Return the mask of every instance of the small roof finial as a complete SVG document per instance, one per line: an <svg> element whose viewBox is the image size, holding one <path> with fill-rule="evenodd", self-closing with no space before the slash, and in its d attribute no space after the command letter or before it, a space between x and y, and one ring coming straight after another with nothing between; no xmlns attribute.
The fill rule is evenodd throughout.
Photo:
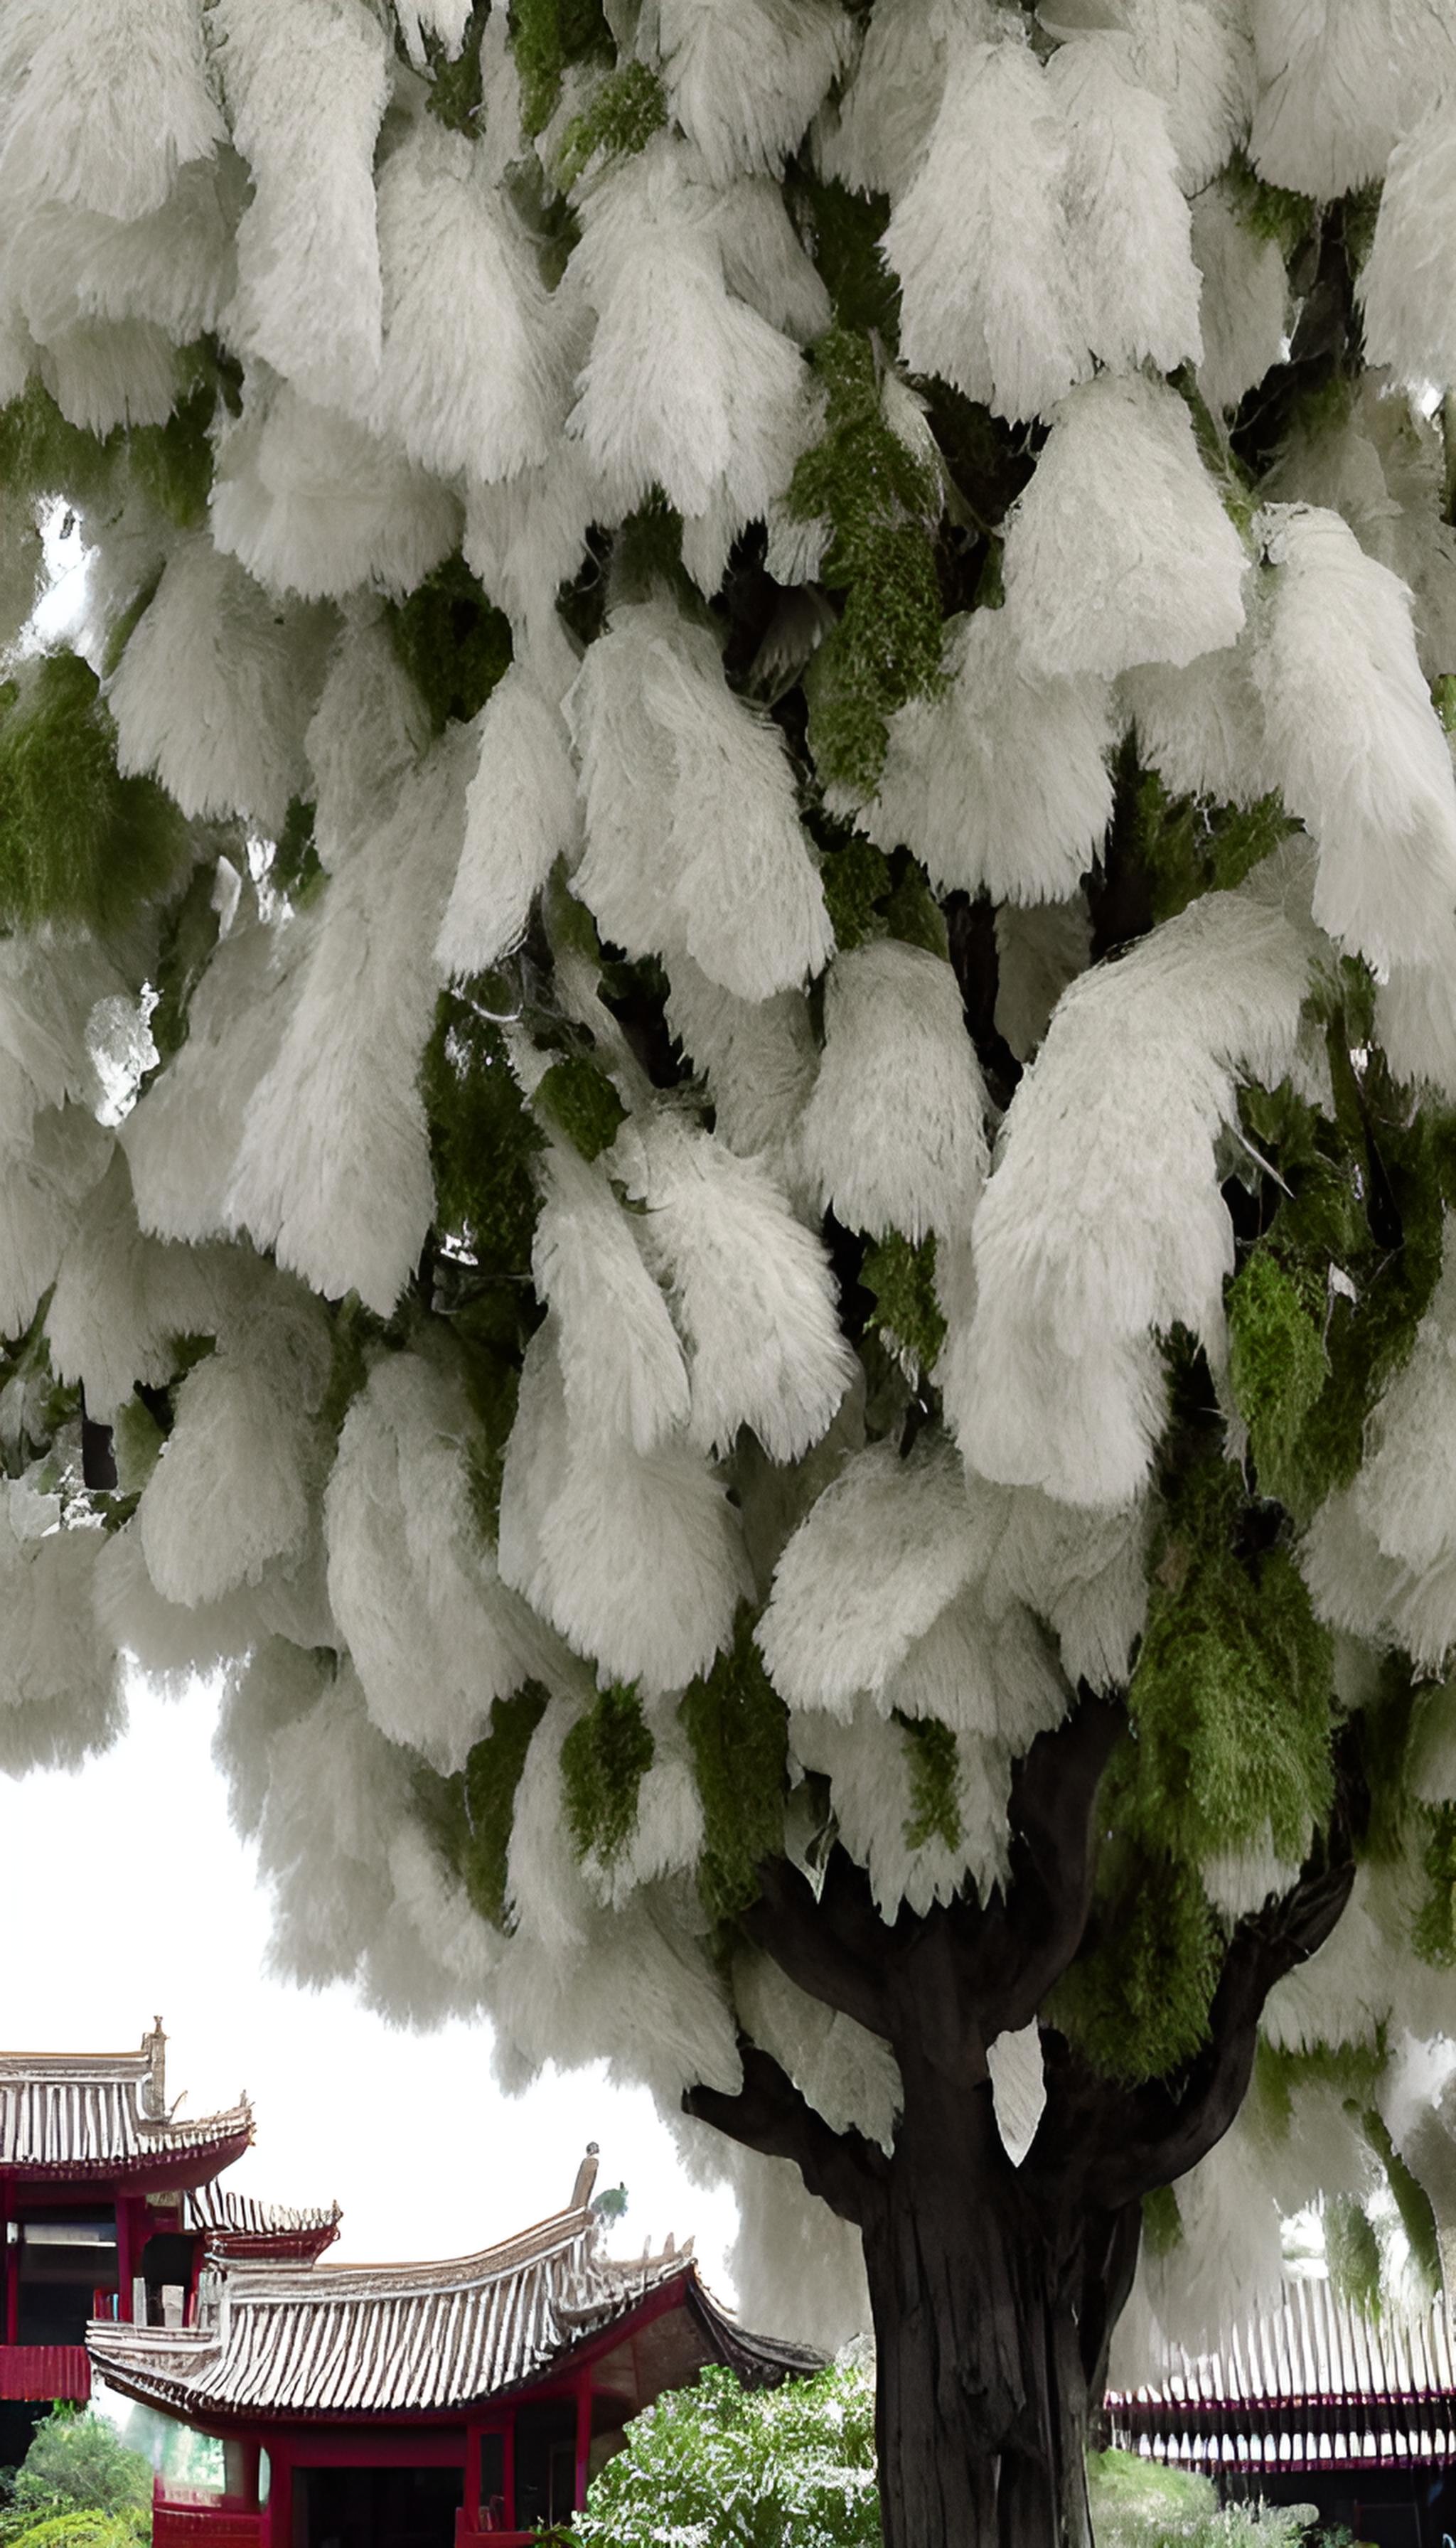
<svg viewBox="0 0 1456 2548"><path fill-rule="evenodd" d="M593 2140L588 2143L586 2152L577 2172L569 2208L572 2212L584 2210L590 2202L596 2177L598 2162L598 2144Z"/></svg>
<svg viewBox="0 0 1456 2548"><path fill-rule="evenodd" d="M161 2018L159 2014L154 2018L152 2031L143 2037L141 2049L148 2061L148 2073L141 2086L141 2105L144 2116L153 2121L165 2120L166 2114L165 2077L165 2054L166 2039Z"/></svg>

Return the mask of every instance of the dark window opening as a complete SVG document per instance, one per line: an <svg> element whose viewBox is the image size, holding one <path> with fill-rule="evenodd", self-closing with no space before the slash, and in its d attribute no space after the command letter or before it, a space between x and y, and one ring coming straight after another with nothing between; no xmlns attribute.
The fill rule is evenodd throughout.
<svg viewBox="0 0 1456 2548"><path fill-rule="evenodd" d="M117 2252L115 2215L51 2213L21 2217L19 2246L11 2251L18 2278L17 2339L21 2344L81 2345L87 2323L95 2313L98 2294L115 2294L117 2287Z"/></svg>
<svg viewBox="0 0 1456 2548"><path fill-rule="evenodd" d="M554 2401L522 2407L517 2413L515 2425L515 2520L517 2529L548 2527L568 2520L575 2508L576 2449L577 2416L575 2403Z"/></svg>
<svg viewBox="0 0 1456 2548"><path fill-rule="evenodd" d="M164 2231L153 2233L146 2241L141 2251L140 2270L146 2288L146 2322L154 2327L165 2323L164 2292L169 2288L180 2290L184 2305L191 2286L195 2243L193 2236L184 2233Z"/></svg>
<svg viewBox="0 0 1456 2548"><path fill-rule="evenodd" d="M457 2511L463 2501L463 2472L457 2467L301 2468L294 2473L293 2548L454 2548Z"/></svg>
<svg viewBox="0 0 1456 2548"><path fill-rule="evenodd" d="M481 2526L501 2529L507 2527L507 2507L505 2502L504 2457L504 2436L498 2431L482 2433L480 2447L480 2507L483 2518Z"/></svg>

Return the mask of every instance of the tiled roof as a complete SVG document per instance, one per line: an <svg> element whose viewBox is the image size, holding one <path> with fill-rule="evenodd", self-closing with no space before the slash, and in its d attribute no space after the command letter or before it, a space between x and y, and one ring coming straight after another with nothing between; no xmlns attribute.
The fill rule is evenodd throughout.
<svg viewBox="0 0 1456 2548"><path fill-rule="evenodd" d="M565 2212L514 2238L474 2256L428 2264L229 2269L217 2287L216 2324L183 2331L95 2323L87 2335L94 2362L105 2379L134 2397L185 2413L326 2416L449 2411L536 2378L582 2339L607 2328L677 2277L697 2308L715 2315L687 2256L671 2254L626 2265L596 2255L597 2222L586 2208ZM722 2321L729 2344L762 2353L762 2371L771 2377L813 2367L813 2357L746 2335Z"/></svg>
<svg viewBox="0 0 1456 2548"><path fill-rule="evenodd" d="M1388 2309L1378 2321L1336 2298L1325 2279L1291 2279L1279 2306L1231 2330L1226 2347L1205 2357L1176 2355L1161 2383L1106 2400L1114 2441L1180 2465L1304 2469L1331 2466L1371 2466L1456 2457L1456 2373L1443 2304L1417 2315Z"/></svg>
<svg viewBox="0 0 1456 2548"><path fill-rule="evenodd" d="M340 2205L298 2209L262 2202L212 2183L188 2191L183 2200L183 2229L204 2233L210 2251L242 2261L250 2252L297 2254L300 2258L314 2257L337 2238Z"/></svg>
<svg viewBox="0 0 1456 2548"><path fill-rule="evenodd" d="M166 2112L160 2029L135 2053L0 2053L0 2169L85 2174L143 2169L194 2151L205 2153L229 2143L245 2145L252 2132L251 2110L245 2099L221 2114L191 2120Z"/></svg>

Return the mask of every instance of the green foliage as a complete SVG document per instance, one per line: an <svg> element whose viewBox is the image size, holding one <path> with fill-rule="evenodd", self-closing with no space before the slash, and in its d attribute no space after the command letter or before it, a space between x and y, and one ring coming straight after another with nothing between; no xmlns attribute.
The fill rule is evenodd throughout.
<svg viewBox="0 0 1456 2548"><path fill-rule="evenodd" d="M80 1418L80 1398L77 1386L57 1383L51 1369L46 1323L50 1295L45 1295L26 1335L7 1348L0 1340L0 1462L7 1477L18 1478L49 1450L57 1431Z"/></svg>
<svg viewBox="0 0 1456 2548"><path fill-rule="evenodd" d="M611 1080L600 1066L584 1054L570 1054L552 1063L539 1081L535 1095L536 1106L590 1162L610 1147L627 1112Z"/></svg>
<svg viewBox="0 0 1456 2548"><path fill-rule="evenodd" d="M861 834L849 831L819 811L815 818L815 830L828 846L819 870L837 946L845 951L888 935L947 958L950 945L944 917L922 867L909 851L898 847L889 857Z"/></svg>
<svg viewBox="0 0 1456 2548"><path fill-rule="evenodd" d="M1133 2453L1110 2451L1088 2456L1089 2500L1097 2548L1294 2548L1318 2518L1314 2504L1279 2505L1233 2502L1222 2506L1211 2480Z"/></svg>
<svg viewBox="0 0 1456 2548"><path fill-rule="evenodd" d="M295 797L289 804L268 871L268 882L298 908L322 880L324 871L317 850L315 835L315 804L309 800Z"/></svg>
<svg viewBox="0 0 1456 2548"><path fill-rule="evenodd" d="M869 2378L860 2367L836 2362L808 2381L790 2380L774 2391L747 2391L727 2369L708 2368L692 2388L669 2392L628 2426L626 2446L595 2479L570 2535L584 2548L660 2548L671 2540L697 2548L879 2548L880 2530L874 2471L873 2401Z"/></svg>
<svg viewBox="0 0 1456 2548"><path fill-rule="evenodd" d="M709 1673L689 1684L679 1711L687 1737L704 1820L704 1841L697 1881L704 1904L714 1918L729 1918L757 1897L759 1865L782 1848L784 1791L787 1772L787 1710L769 1680L754 1639L754 1613L746 1607L739 1611L732 1645L718 1654Z"/></svg>
<svg viewBox="0 0 1456 2548"><path fill-rule="evenodd" d="M418 686L436 735L453 719L467 722L477 714L512 660L509 619L492 603L458 553L431 573L403 602L388 605L387 620L398 657Z"/></svg>
<svg viewBox="0 0 1456 2548"><path fill-rule="evenodd" d="M534 137L549 121L558 103L565 64L595 56L610 61L614 52L611 33L598 0L511 0L511 36L513 55L521 89L523 130Z"/></svg>
<svg viewBox="0 0 1456 2548"><path fill-rule="evenodd" d="M327 1431L338 1431L353 1400L366 1381L370 1365L370 1349L383 1333L381 1320L364 1307L357 1293L349 1293L330 1314L331 1343L330 1371L319 1412L320 1422Z"/></svg>
<svg viewBox="0 0 1456 2548"><path fill-rule="evenodd" d="M1155 2189L1141 2198L1141 2239L1144 2250L1152 2257L1159 2258L1171 2253L1181 2242L1184 2232L1175 2188L1170 2185Z"/></svg>
<svg viewBox="0 0 1456 2548"><path fill-rule="evenodd" d="M149 777L122 777L117 769L113 723L100 699L97 677L79 656L59 652L27 669L19 681L0 689L0 922L31 930L48 923L89 927L104 936L127 924L143 903L166 889L180 873L190 853L187 829L171 800Z"/></svg>
<svg viewBox="0 0 1456 2548"><path fill-rule="evenodd" d="M525 1281L539 1201L531 1166L544 1141L511 1070L500 1027L479 1009L467 987L440 995L433 1034L422 1063L421 1084L429 1122L436 1197L436 1226L474 1260Z"/></svg>
<svg viewBox="0 0 1456 2548"><path fill-rule="evenodd" d="M533 1294L522 1284L493 1277L463 1289L462 1297L452 1304L439 1279L437 1268L436 1307L444 1309L461 1355L465 1392L475 1423L466 1448L473 1508L483 1536L493 1542L497 1534L505 1452L516 1410L523 1350L538 1312Z"/></svg>
<svg viewBox="0 0 1456 2548"><path fill-rule="evenodd" d="M912 1808L903 1828L906 1845L915 1850L937 1840L954 1852L964 1836L958 1797L958 1743L954 1729L933 1718L911 1718L896 1711L895 1720L906 1748Z"/></svg>
<svg viewBox="0 0 1456 2548"><path fill-rule="evenodd" d="M0 483L8 491L38 497L63 497L72 504L85 504L101 492L111 473L120 443L116 434L103 441L68 422L39 380L33 376L18 399L0 410Z"/></svg>
<svg viewBox="0 0 1456 2548"><path fill-rule="evenodd" d="M1325 1301L1310 1302L1308 1279L1304 1291L1267 1249L1252 1250L1226 1293L1229 1340L1229 1376L1235 1403L1248 1426L1251 1452L1261 1491L1299 1510L1303 1489L1296 1460L1299 1436L1323 1388L1329 1369L1320 1322Z"/></svg>
<svg viewBox="0 0 1456 2548"><path fill-rule="evenodd" d="M483 78L481 50L491 0L477 0L459 53L452 62L437 39L425 38L430 56L431 84L427 102L429 113L447 129L474 138L481 132L483 117Z"/></svg>
<svg viewBox="0 0 1456 2548"><path fill-rule="evenodd" d="M633 60L604 79L585 111L568 125L561 155L560 174L563 187L569 190L597 158L636 155L667 123L667 100L661 81L645 62Z"/></svg>
<svg viewBox="0 0 1456 2548"><path fill-rule="evenodd" d="M1320 207L1315 201L1293 191L1268 184L1256 174L1242 153L1236 151L1224 175L1239 219L1256 237L1275 243L1288 262L1319 223Z"/></svg>
<svg viewBox="0 0 1456 2548"><path fill-rule="evenodd" d="M1104 1849L1098 1899L1088 1944L1051 1992L1045 2015L1073 2041L1096 2069L1108 2078L1135 2083L1175 2073L1197 2052L1207 2036L1209 2011L1222 1960L1222 1944L1196 1867L1125 1838Z"/></svg>
<svg viewBox="0 0 1456 2548"><path fill-rule="evenodd" d="M880 907L891 890L890 864L884 853L860 833L850 833L822 861L820 873L827 908L839 950L847 952L884 933Z"/></svg>
<svg viewBox="0 0 1456 2548"><path fill-rule="evenodd" d="M877 333L891 353L898 341L900 292L898 281L881 257L879 242L889 216L889 199L882 195L860 196L836 180L825 180L803 170L795 179L789 198L799 230L829 293L836 324L849 330Z"/></svg>
<svg viewBox="0 0 1456 2548"><path fill-rule="evenodd" d="M140 1398L133 1395L112 1416L112 1438L120 1491L125 1496L139 1496L159 1459L165 1435L153 1412Z"/></svg>
<svg viewBox="0 0 1456 2548"><path fill-rule="evenodd" d="M933 695L942 681L942 612L936 569L935 533L942 507L941 484L933 467L909 449L884 419L875 352L867 339L837 325L813 350L814 369L828 397L824 436L795 465L787 500L789 513L802 520L826 518L830 535L820 571L821 582L845 594L841 616L816 653L804 681L809 707L808 741L822 780L872 797L883 763L890 715L914 695Z"/></svg>
<svg viewBox="0 0 1456 2548"><path fill-rule="evenodd" d="M1323 2212L1325 2257L1331 2285L1337 2297L1370 2318L1380 2314L1382 2290L1382 2259L1379 2239L1367 2213L1354 2197L1337 2197L1326 2203Z"/></svg>
<svg viewBox="0 0 1456 2548"><path fill-rule="evenodd" d="M1398 2149L1383 2116L1373 2106L1362 2116L1362 2128L1367 2141L1382 2165L1405 2232L1412 2265L1429 2298L1438 2295L1444 2283L1439 2234L1431 2200Z"/></svg>
<svg viewBox="0 0 1456 2548"><path fill-rule="evenodd" d="M217 408L217 373L212 364L180 398L169 416L159 424L132 428L126 439L134 477L154 504L180 529L197 528L206 518L213 475L213 449L210 432Z"/></svg>
<svg viewBox="0 0 1456 2548"><path fill-rule="evenodd" d="M593 1707L572 1727L563 1745L561 1763L563 1795L568 1825L579 1856L593 1855L608 1867L620 1857L635 1828L640 1784L654 1758L655 1744L644 1719L635 1684L612 1684L601 1690Z"/></svg>
<svg viewBox="0 0 1456 2548"><path fill-rule="evenodd" d="M187 1040L190 999L216 947L220 921L216 868L203 862L194 869L186 888L165 919L153 978L158 996L149 1021L149 1030L161 1063L168 1061Z"/></svg>
<svg viewBox="0 0 1456 2548"><path fill-rule="evenodd" d="M908 850L899 849L892 855L892 885L884 903L885 923L889 936L945 959L949 958L949 938L944 916L921 865Z"/></svg>
<svg viewBox="0 0 1456 2548"><path fill-rule="evenodd" d="M1456 1122L1434 1108L1412 1111L1373 1050L1357 1079L1348 1048L1364 1032L1363 1019L1349 1015L1350 1001L1365 997L1362 980L1345 984L1325 1036L1335 1093L1335 1119L1326 1121L1287 1089L1244 1092L1240 1113L1249 1138L1274 1164L1283 1190L1255 1251L1279 1267L1309 1320L1320 1316L1326 1370L1322 1386L1308 1404L1314 1357L1288 1317L1282 1339L1265 1331L1252 1338L1264 1453L1254 1444L1261 1485L1304 1520L1330 1493L1351 1483L1360 1463L1368 1414L1407 1357L1440 1270L1445 1211L1456 1196ZM1266 1275L1258 1274L1243 1306L1259 1328L1260 1302L1275 1298ZM1231 1316L1244 1277L1241 1273L1228 1295ZM1356 1296L1329 1282L1334 1268Z"/></svg>
<svg viewBox="0 0 1456 2548"><path fill-rule="evenodd" d="M1215 1853L1271 1839L1280 1858L1298 1863L1307 1851L1311 1827L1323 1824L1333 1792L1329 1738L1332 1637L1316 1619L1302 1579L1289 1554L1279 1547L1244 1555L1238 1544L1242 1515L1241 1481L1232 1466L1213 1451L1189 1458L1172 1484L1150 1590L1146 1629L1128 1692L1138 1762L1131 1816L1145 1837L1194 1864Z"/></svg>
<svg viewBox="0 0 1456 2548"><path fill-rule="evenodd" d="M136 2548L151 2539L150 2513L139 2509L112 2511L89 2507L41 2512L0 2512L0 2541L4 2548Z"/></svg>
<svg viewBox="0 0 1456 2548"><path fill-rule="evenodd" d="M1120 813L1127 826L1127 837L1148 875L1153 920L1168 920L1208 890L1231 890L1289 836L1289 819L1278 795L1265 795L1248 809L1221 807L1202 799L1171 797L1156 772L1138 770L1131 741L1119 764L1124 782Z"/></svg>
<svg viewBox="0 0 1456 2548"><path fill-rule="evenodd" d="M1444 1970L1456 1965L1456 1805L1446 1804L1430 1810L1420 1863L1423 1886L1413 1934L1416 1953L1427 1962Z"/></svg>
<svg viewBox="0 0 1456 2548"><path fill-rule="evenodd" d="M149 2511L153 2492L149 2462L124 2445L114 2427L102 2416L61 2404L36 2427L29 2451L12 2484L12 2504L17 2511L43 2513Z"/></svg>
<svg viewBox="0 0 1456 2548"><path fill-rule="evenodd" d="M1276 2134L1286 2134L1292 2126L1294 2092L1303 2085L1334 2087L1342 2097L1362 2097L1373 2092L1386 2064L1387 2047L1383 2029L1374 2045L1319 2045L1299 2049L1279 2048L1260 2037L1255 2055L1254 2090L1264 2121Z"/></svg>
<svg viewBox="0 0 1456 2548"><path fill-rule="evenodd" d="M898 1231L891 1231L884 1239L866 1249L860 1271L860 1281L875 1304L873 1322L894 1348L910 1357L923 1374L934 1370L944 1342L946 1323L936 1292L936 1240L933 1233L917 1245Z"/></svg>
<svg viewBox="0 0 1456 2548"><path fill-rule="evenodd" d="M475 1909L498 1929L506 1929L507 1854L516 1792L531 1740L547 1705L546 1693L535 1684L527 1684L517 1694L494 1701L488 1734L471 1749L460 1782L466 1829L458 1869Z"/></svg>

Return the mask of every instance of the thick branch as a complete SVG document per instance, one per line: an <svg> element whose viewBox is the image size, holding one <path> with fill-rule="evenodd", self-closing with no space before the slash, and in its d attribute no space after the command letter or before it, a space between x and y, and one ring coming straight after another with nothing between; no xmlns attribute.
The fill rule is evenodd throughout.
<svg viewBox="0 0 1456 2548"><path fill-rule="evenodd" d="M1346 1904L1353 1879L1353 1858L1346 1844L1332 1857L1311 1862L1291 1893L1240 1923L1229 1947L1211 2010L1209 2040L1175 2091L1162 2081L1116 2099L1086 2180L1089 2200L1113 2208L1182 2176L1213 2148L1231 2125L1249 2085L1262 2008L1274 1984L1326 1941Z"/></svg>
<svg viewBox="0 0 1456 2548"><path fill-rule="evenodd" d="M778 2064L766 2052L740 2036L744 2085L736 2096L700 2085L683 2092L683 2111L762 2154L788 2159L798 2167L807 2191L825 2202L840 2217L862 2228L889 2171L883 2151L857 2132L836 2133L811 2107Z"/></svg>
<svg viewBox="0 0 1456 2548"><path fill-rule="evenodd" d="M894 1933L877 1917L863 1873L842 1850L835 1849L818 1898L802 1874L782 1859L765 1862L757 1870L762 1896L742 1917L742 1927L752 1942L770 1956L800 1989L887 2040L891 2031L885 1965Z"/></svg>
<svg viewBox="0 0 1456 2548"><path fill-rule="evenodd" d="M1092 1906L1096 1857L1092 1817L1101 1776L1125 1719L1119 1707L1086 1695L1072 1717L1061 1726L1040 1735L1016 1770L1008 1810L1012 1830L1011 1878L1004 1919L1016 1952L1004 2001L993 2012L995 2031L1015 2031L1031 2022L1046 1992L1067 1968L1081 1945Z"/></svg>

